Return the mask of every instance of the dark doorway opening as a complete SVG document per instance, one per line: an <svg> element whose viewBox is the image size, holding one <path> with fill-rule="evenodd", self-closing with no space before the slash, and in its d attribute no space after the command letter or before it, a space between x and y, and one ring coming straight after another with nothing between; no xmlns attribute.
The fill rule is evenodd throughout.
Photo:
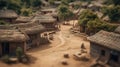
<svg viewBox="0 0 120 67"><path fill-rule="evenodd" d="M101 50L101 55L104 56L105 56L105 50Z"/></svg>
<svg viewBox="0 0 120 67"><path fill-rule="evenodd" d="M9 53L9 42L2 42L2 55L10 54Z"/></svg>
<svg viewBox="0 0 120 67"><path fill-rule="evenodd" d="M110 60L116 62L120 61L119 60L119 57L117 53L111 53L110 56Z"/></svg>

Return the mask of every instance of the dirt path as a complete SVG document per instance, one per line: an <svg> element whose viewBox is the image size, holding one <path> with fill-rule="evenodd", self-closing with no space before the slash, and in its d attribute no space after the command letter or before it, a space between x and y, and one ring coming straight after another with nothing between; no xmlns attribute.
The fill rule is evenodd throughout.
<svg viewBox="0 0 120 67"><path fill-rule="evenodd" d="M56 33L54 36L54 40L50 42L52 43L48 45L44 45L35 49L28 51L28 54L35 58L35 59L34 63L33 63L29 65L22 64L20 63L11 65L7 65L2 63L0 63L1 66L2 64L2 67L17 67L15 66L20 67L66 67L60 63L62 62L60 61L65 60L67 61L69 65L65 66L68 67L89 67L89 64L91 64L91 62L85 62L77 61L73 59L73 54L79 51L80 50L80 46L83 42L85 45L85 46L89 52L89 42L85 41L84 41L82 37L79 37L75 36L69 32L69 28L70 30L71 26L66 26L62 25L61 27L61 31ZM70 56L70 58L68 59L66 59L63 57L64 53L68 53Z"/></svg>

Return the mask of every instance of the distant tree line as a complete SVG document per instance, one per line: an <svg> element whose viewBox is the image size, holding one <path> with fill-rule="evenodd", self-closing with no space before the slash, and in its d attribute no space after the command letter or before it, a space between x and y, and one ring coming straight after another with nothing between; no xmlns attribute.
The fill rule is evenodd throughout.
<svg viewBox="0 0 120 67"><path fill-rule="evenodd" d="M108 15L111 21L114 22L119 22L120 24L120 0L105 0L104 4L107 4L107 6L103 7L102 12L106 15Z"/></svg>
<svg viewBox="0 0 120 67"><path fill-rule="evenodd" d="M32 7L39 7L41 5L41 0L0 0L0 9L12 9L12 10L15 10L18 14L21 14L21 13L24 14L24 11L25 11L26 14L25 15L28 13L29 14L29 11L28 10L30 10L30 8L32 8ZM23 11L23 10L25 10ZM23 12L22 12L23 11Z"/></svg>

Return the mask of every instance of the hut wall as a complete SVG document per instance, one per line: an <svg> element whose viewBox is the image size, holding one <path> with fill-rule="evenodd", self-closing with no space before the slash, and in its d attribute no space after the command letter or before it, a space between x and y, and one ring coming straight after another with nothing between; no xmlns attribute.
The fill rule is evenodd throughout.
<svg viewBox="0 0 120 67"><path fill-rule="evenodd" d="M17 47L21 47L24 51L26 51L25 48L25 44L26 46L25 42L10 42L9 45L9 54L11 55L15 55ZM0 56L2 56L2 51L3 47L2 49L2 44L0 42Z"/></svg>
<svg viewBox="0 0 120 67"><path fill-rule="evenodd" d="M17 48L17 47L21 47L24 51L26 51L25 48L25 44L26 46L25 42L14 42L10 43L10 54L15 54L15 52Z"/></svg>
<svg viewBox="0 0 120 67"><path fill-rule="evenodd" d="M40 39L40 44L48 44L49 42L48 38L46 37L41 36Z"/></svg>
<svg viewBox="0 0 120 67"><path fill-rule="evenodd" d="M118 61L119 62L111 61L110 58L111 51L114 51L110 49L99 45L95 43L90 42L90 53L91 57L95 58L99 58L100 61L107 62L112 66L115 67L119 67L120 65L120 53L118 52L119 55L117 56L119 56ZM105 55L103 56L101 52L104 50L105 51ZM117 52L117 51L116 50L116 52Z"/></svg>
<svg viewBox="0 0 120 67"><path fill-rule="evenodd" d="M29 35L29 36L32 42L31 41L31 46L33 46L34 47L39 45L40 38L40 34L38 33L39 34L35 34Z"/></svg>
<svg viewBox="0 0 120 67"><path fill-rule="evenodd" d="M48 31L51 30L55 29L56 24L54 23L42 23L42 24Z"/></svg>
<svg viewBox="0 0 120 67"><path fill-rule="evenodd" d="M95 57L98 58L99 57L101 61L105 61L109 59L110 53L110 49L97 45L99 44L91 43L90 47L90 51L91 57ZM102 55L102 51L106 51L103 53L106 55Z"/></svg>
<svg viewBox="0 0 120 67"><path fill-rule="evenodd" d="M0 20L4 20L6 22L11 23L15 23L16 18L3 18Z"/></svg>

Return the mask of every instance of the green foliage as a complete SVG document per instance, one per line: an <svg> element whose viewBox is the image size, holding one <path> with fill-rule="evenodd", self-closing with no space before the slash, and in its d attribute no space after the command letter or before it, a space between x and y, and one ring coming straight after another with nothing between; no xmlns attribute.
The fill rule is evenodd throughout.
<svg viewBox="0 0 120 67"><path fill-rule="evenodd" d="M79 9L81 5L82 4L76 4L72 7L75 9Z"/></svg>
<svg viewBox="0 0 120 67"><path fill-rule="evenodd" d="M65 20L69 19L69 18L73 17L74 14L72 13L66 5L60 5L58 8L58 14L60 19Z"/></svg>
<svg viewBox="0 0 120 67"><path fill-rule="evenodd" d="M105 0L104 3L105 4L109 5L112 4L116 5L120 5L120 0Z"/></svg>
<svg viewBox="0 0 120 67"><path fill-rule="evenodd" d="M21 47L17 47L16 52L16 54L19 60L21 60L22 56L24 55L23 50Z"/></svg>
<svg viewBox="0 0 120 67"><path fill-rule="evenodd" d="M120 0L112 0L113 4L116 5L120 5Z"/></svg>
<svg viewBox="0 0 120 67"><path fill-rule="evenodd" d="M94 20L97 18L98 18L97 15L92 12L93 11L88 10L84 10L80 15L79 17L79 21L78 21L80 25L84 26L89 22L87 21Z"/></svg>
<svg viewBox="0 0 120 67"><path fill-rule="evenodd" d="M88 10L86 10L82 12L79 18L78 22L81 27L86 28L84 30L88 31L86 33L90 34L91 33L95 33L101 30L112 31L114 31L116 27L117 26L111 25L109 24L100 20L97 16L97 15L92 12Z"/></svg>
<svg viewBox="0 0 120 67"><path fill-rule="evenodd" d="M66 0L62 0L61 3L61 5L64 5L69 6L69 2Z"/></svg>
<svg viewBox="0 0 120 67"><path fill-rule="evenodd" d="M53 5L55 0L48 0L49 3Z"/></svg>
<svg viewBox="0 0 120 67"><path fill-rule="evenodd" d="M34 6L32 7L39 7L41 4L41 0L34 0L32 5Z"/></svg>
<svg viewBox="0 0 120 67"><path fill-rule="evenodd" d="M98 20L100 19L94 19L96 20L89 21L87 24L87 28L89 31L90 32L91 32L95 33L101 30L112 31L113 31L117 28L116 27L115 25L111 25L105 22Z"/></svg>
<svg viewBox="0 0 120 67"><path fill-rule="evenodd" d="M120 20L120 6L116 6L110 5L112 6L107 6L103 8L102 7L102 11L104 15L108 15L108 16L112 22L113 21L119 22Z"/></svg>
<svg viewBox="0 0 120 67"><path fill-rule="evenodd" d="M29 16L32 15L32 9L28 8L27 10L27 8L23 8L22 10L21 8L21 15L25 16Z"/></svg>
<svg viewBox="0 0 120 67"><path fill-rule="evenodd" d="M7 55L6 55L2 57L1 60L6 63L10 62L9 58L11 58Z"/></svg>
<svg viewBox="0 0 120 67"><path fill-rule="evenodd" d="M19 14L21 13L21 9L25 7L25 8L38 7L41 5L41 0L0 0L0 9L5 9L3 8L11 9L15 11Z"/></svg>
<svg viewBox="0 0 120 67"><path fill-rule="evenodd" d="M120 21L120 6L114 6L116 7L113 6L109 8L108 15L112 22L113 21Z"/></svg>

